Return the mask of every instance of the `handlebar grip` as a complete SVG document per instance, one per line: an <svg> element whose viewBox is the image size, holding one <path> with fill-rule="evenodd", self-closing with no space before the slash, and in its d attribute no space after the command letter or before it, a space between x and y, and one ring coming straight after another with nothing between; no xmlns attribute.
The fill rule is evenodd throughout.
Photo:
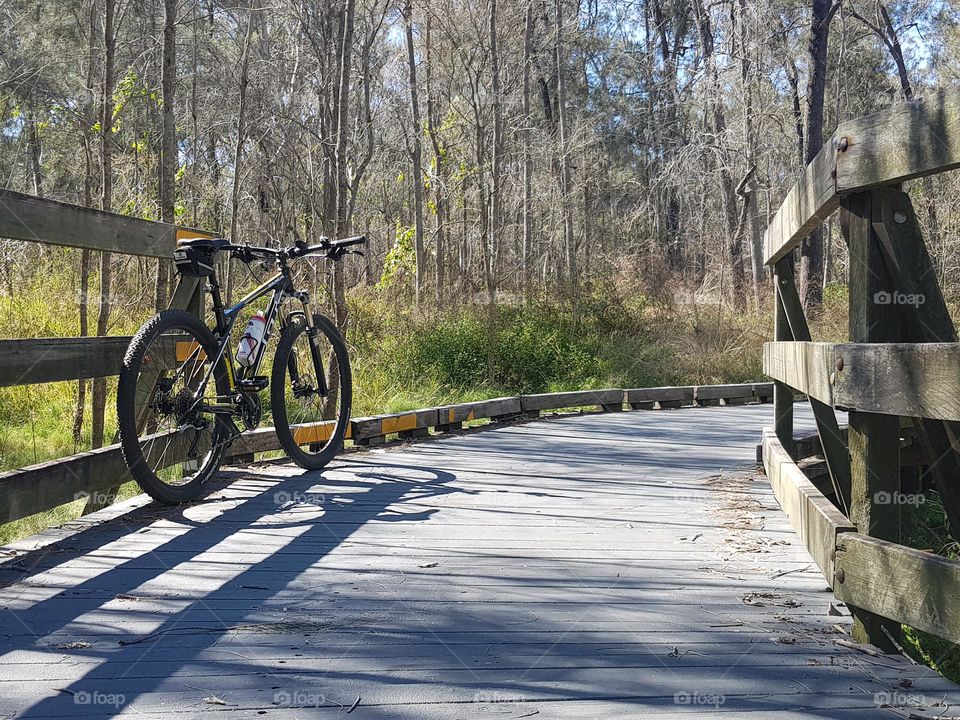
<svg viewBox="0 0 960 720"><path fill-rule="evenodd" d="M354 245L366 244L366 239L365 235L360 235L352 237L334 241L330 244L337 247L346 247Z"/></svg>

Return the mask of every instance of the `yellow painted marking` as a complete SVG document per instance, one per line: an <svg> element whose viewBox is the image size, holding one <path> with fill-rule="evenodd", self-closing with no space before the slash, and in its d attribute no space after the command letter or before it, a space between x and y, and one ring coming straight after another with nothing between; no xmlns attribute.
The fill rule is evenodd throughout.
<svg viewBox="0 0 960 720"><path fill-rule="evenodd" d="M381 433L385 435L391 433L414 429L417 427L417 417L415 413L411 413L394 417L383 418L381 422Z"/></svg>
<svg viewBox="0 0 960 720"><path fill-rule="evenodd" d="M200 238L207 239L212 239L216 237L216 235L186 228L176 227L175 237L178 244L183 240L196 239Z"/></svg>
<svg viewBox="0 0 960 720"><path fill-rule="evenodd" d="M294 433L295 442L299 445L314 443L326 442L331 437L333 430L333 422L313 425L303 426L295 428Z"/></svg>
<svg viewBox="0 0 960 720"><path fill-rule="evenodd" d="M230 359L233 355L231 346L228 339L226 347L224 351L224 356L226 359L225 363L227 368L228 384L231 390L236 387L235 373L233 363Z"/></svg>
<svg viewBox="0 0 960 720"><path fill-rule="evenodd" d="M195 341L178 341L176 344L176 358L178 362L182 362L190 358L193 352L199 348L199 343ZM198 357L204 361L207 359L202 349Z"/></svg>
<svg viewBox="0 0 960 720"><path fill-rule="evenodd" d="M335 425L335 423L329 421L320 423L302 426L294 428L294 440L299 445L326 442L332 435ZM350 438L352 428L348 425L344 438Z"/></svg>
<svg viewBox="0 0 960 720"><path fill-rule="evenodd" d="M457 422L456 415L456 409L452 408L448 410L448 422L452 423ZM474 411L471 409L463 420L464 421L469 421L474 419Z"/></svg>

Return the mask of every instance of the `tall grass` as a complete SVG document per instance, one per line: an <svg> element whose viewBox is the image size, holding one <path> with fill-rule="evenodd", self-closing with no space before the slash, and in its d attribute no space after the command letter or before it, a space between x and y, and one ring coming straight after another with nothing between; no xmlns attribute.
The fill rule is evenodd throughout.
<svg viewBox="0 0 960 720"><path fill-rule="evenodd" d="M671 384L749 381L761 378L760 347L771 325L763 313L736 314L716 308L688 307L665 308L636 293L624 297L610 291L589 293L574 306L559 303L503 304L491 315L486 306L466 306L441 312L422 310L396 301L377 289L359 289L349 295L350 327L348 335L354 379L354 416L360 416L505 395L609 387L637 387ZM89 449L89 395L83 434L77 443L72 436L77 382L62 382L0 389L0 470L18 468ZM0 337L76 336L77 299L67 275L54 273L40 285L25 287L15 298L0 298ZM0 529L1 542L77 516L82 508L75 504ZM150 313L148 297L132 305L115 305L111 334L131 334ZM113 402L107 402L106 435L111 439L117 430ZM110 398L115 390L115 378L108 385Z"/></svg>

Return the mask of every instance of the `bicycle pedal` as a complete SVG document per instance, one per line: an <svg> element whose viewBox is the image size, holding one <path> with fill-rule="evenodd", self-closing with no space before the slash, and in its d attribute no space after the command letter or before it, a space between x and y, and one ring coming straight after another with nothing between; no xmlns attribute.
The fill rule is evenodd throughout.
<svg viewBox="0 0 960 720"><path fill-rule="evenodd" d="M258 392L264 389L268 386L269 380L267 376L254 376L254 377L242 380L237 383L237 389L243 392Z"/></svg>

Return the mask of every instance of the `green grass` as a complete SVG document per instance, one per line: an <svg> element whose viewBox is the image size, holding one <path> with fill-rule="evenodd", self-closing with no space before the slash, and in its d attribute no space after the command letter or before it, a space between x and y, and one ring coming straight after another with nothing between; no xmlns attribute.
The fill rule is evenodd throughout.
<svg viewBox="0 0 960 720"><path fill-rule="evenodd" d="M959 545L950 536L940 496L934 491L924 491L925 503L905 506L901 514L901 541L904 545L937 553L954 560L958 559ZM916 660L931 667L954 682L960 682L960 646L950 642L904 625L904 649Z"/></svg>

